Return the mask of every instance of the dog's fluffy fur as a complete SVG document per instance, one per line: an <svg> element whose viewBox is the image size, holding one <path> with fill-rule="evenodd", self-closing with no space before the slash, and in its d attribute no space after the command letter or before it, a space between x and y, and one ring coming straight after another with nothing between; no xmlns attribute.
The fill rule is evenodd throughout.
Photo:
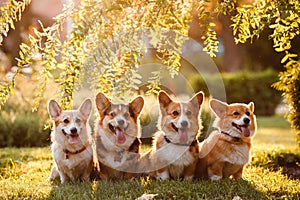
<svg viewBox="0 0 300 200"><path fill-rule="evenodd" d="M144 100L140 95L128 104L113 104L103 93L98 93L96 96L96 104L99 114L99 118L96 122L95 129L95 138L97 150L97 156L99 161L101 172L101 177L104 179L132 179L136 170L136 166L138 161L139 155L140 139L139 141L140 134L139 115L143 108L144 104Z"/></svg>
<svg viewBox="0 0 300 200"><path fill-rule="evenodd" d="M48 111L52 120L54 121L54 126L51 135L52 146L51 147L53 156L55 163L51 171L49 179L60 178L62 184L63 183L69 181L73 181L77 180L88 181L90 180L90 174L93 168L93 153L90 139L91 135L90 128L88 122L92 106L92 103L90 99L86 99L82 104L78 110L62 110L61 108L55 100L50 100L48 106Z"/></svg>
<svg viewBox="0 0 300 200"><path fill-rule="evenodd" d="M204 96L202 92L198 93L187 102L177 102L172 100L165 92L161 91L158 96L160 108L160 117L158 127L161 130L155 134L152 149L141 158L140 167L145 169L143 171L150 172L149 175L159 179L165 180L170 178L175 179L182 178L185 180L192 180L197 163L199 150L198 149L198 143L196 138L200 132L201 125L199 117ZM154 170L154 172L150 171Z"/></svg>
<svg viewBox="0 0 300 200"><path fill-rule="evenodd" d="M229 178L238 179L242 178L242 175L244 167L249 161L250 157L250 151L252 144L252 138L256 131L256 119L254 113L254 105L252 102L248 104L236 103L229 105L223 102L213 99L210 102L210 107L216 116L216 120L214 125L218 130L214 132L205 140L200 145L200 151L199 160L195 176L198 178L214 180L220 180L218 179L229 177Z"/></svg>

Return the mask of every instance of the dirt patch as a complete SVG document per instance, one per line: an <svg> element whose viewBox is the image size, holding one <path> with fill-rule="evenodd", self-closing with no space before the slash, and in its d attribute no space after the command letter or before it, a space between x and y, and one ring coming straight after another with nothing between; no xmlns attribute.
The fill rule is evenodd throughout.
<svg viewBox="0 0 300 200"><path fill-rule="evenodd" d="M279 159L279 163L278 163L281 168L282 166L282 173L286 175L290 178L295 179L300 179L300 157L297 156L292 154L289 154L284 158Z"/></svg>
<svg viewBox="0 0 300 200"><path fill-rule="evenodd" d="M291 179L300 179L300 156L290 153L284 153L286 154L282 154L278 155L272 163L269 163L272 165L273 169L277 170L280 168L282 168L282 172L285 176L286 175Z"/></svg>

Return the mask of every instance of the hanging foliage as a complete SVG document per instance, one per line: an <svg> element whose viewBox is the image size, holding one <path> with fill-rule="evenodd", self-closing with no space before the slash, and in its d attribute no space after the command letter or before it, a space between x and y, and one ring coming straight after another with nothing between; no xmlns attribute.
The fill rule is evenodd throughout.
<svg viewBox="0 0 300 200"><path fill-rule="evenodd" d="M82 0L78 6L73 3L65 5L62 13L55 18L56 22L51 26L46 28L41 25L41 31L35 30L35 36L30 36L30 43L21 45L20 57L18 64L19 68L30 66L39 56L42 68L37 72L39 81L35 91L35 106L38 107L50 79L54 77L53 73L59 70L60 74L56 81L59 85L59 92L62 106L66 109L71 107L74 91L81 87L83 83L88 81L92 88L104 92L112 98L123 100L131 96L137 89L142 77L138 72L141 59L149 47L156 49L157 55L164 67L168 70L171 77L177 76L180 66L182 45L188 37L189 24L194 13L201 11L199 15L204 21L209 22L209 26L203 27L203 36L205 40L206 50L210 55L214 56L217 49L216 35L213 28L214 24L210 21L213 15L204 12L208 1L183 0ZM1 83L0 105L4 104L8 96L13 91L13 83ZM160 77L159 72L155 72L149 79L148 91L155 92L159 90ZM66 39L62 41L61 32L65 27L65 23L69 19L72 23L72 29L68 34ZM14 6L16 1L11 1L13 5L6 6ZM12 22L8 20L8 25Z"/></svg>
<svg viewBox="0 0 300 200"><path fill-rule="evenodd" d="M30 4L31 0L22 0L18 1L14 0L8 0L4 6L0 7L0 45L1 47L3 41L3 37L6 37L10 29L15 29L14 23L20 20L22 15L22 12L25 10L26 6ZM13 77L12 77L10 82L3 82L5 81L0 82L0 110L7 100L9 95L13 92L15 77L18 73L18 70Z"/></svg>

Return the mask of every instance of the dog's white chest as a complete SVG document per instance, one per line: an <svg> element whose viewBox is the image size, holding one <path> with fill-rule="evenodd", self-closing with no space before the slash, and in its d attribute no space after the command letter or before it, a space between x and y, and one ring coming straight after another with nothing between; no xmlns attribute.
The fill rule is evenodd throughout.
<svg viewBox="0 0 300 200"><path fill-rule="evenodd" d="M189 147L183 146L176 146L172 144L166 144L157 150L157 159L161 162L165 163L169 165L180 166L187 166L191 164L194 160L194 158L190 152L189 149Z"/></svg>
<svg viewBox="0 0 300 200"><path fill-rule="evenodd" d="M227 158L226 156L225 161L227 161L229 163L237 165L244 165L249 162L249 147L247 146L240 146L233 144L232 147L234 148L234 152L236 153L230 154Z"/></svg>
<svg viewBox="0 0 300 200"><path fill-rule="evenodd" d="M97 149L98 154L98 158L100 162L109 167L115 169L119 171L126 171L130 168L132 168L132 164L131 159L133 159L137 157L137 153L131 152L127 150L124 150L116 146L109 140L104 137L105 138L100 138L102 143L105 150L101 150L101 148ZM133 142L132 138L128 138L128 142Z"/></svg>
<svg viewBox="0 0 300 200"><path fill-rule="evenodd" d="M111 168L120 170L121 171L125 171L129 166L129 162L127 160L129 156L130 158L129 153L131 152L123 151L121 152L111 152L106 154L105 157L101 158L101 160L100 161L107 166L111 167Z"/></svg>
<svg viewBox="0 0 300 200"><path fill-rule="evenodd" d="M185 167L193 163L194 162L194 158L190 151L189 152L189 147L181 146L175 146L172 144L166 144L157 150L157 159L159 163L165 165L165 167L167 167L170 174L173 178L179 178L181 177L183 172L184 172Z"/></svg>
<svg viewBox="0 0 300 200"><path fill-rule="evenodd" d="M54 148L53 153L54 158L57 165L58 169L69 177L76 179L76 177L81 176L82 172L87 168L88 168L90 164L92 161L92 150L89 146L86 150L80 153L73 155L69 155L67 159L66 155L61 148Z"/></svg>

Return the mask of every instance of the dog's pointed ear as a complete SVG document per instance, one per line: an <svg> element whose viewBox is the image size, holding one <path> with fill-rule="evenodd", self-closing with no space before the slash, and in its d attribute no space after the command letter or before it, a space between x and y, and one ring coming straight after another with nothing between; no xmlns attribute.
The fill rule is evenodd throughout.
<svg viewBox="0 0 300 200"><path fill-rule="evenodd" d="M90 115L92 108L92 103L91 99L86 99L81 105L79 108L80 113L84 116L85 119L88 119Z"/></svg>
<svg viewBox="0 0 300 200"><path fill-rule="evenodd" d="M58 103L53 99L51 99L48 104L48 112L52 120L53 119L55 121L56 121L62 112L62 110Z"/></svg>
<svg viewBox="0 0 300 200"><path fill-rule="evenodd" d="M139 96L137 97L129 103L129 106L131 110L132 110L135 115L139 115L142 110L144 106L144 98L141 96Z"/></svg>
<svg viewBox="0 0 300 200"><path fill-rule="evenodd" d="M111 105L111 103L107 97L102 93L98 93L96 96L95 100L96 106L98 111L101 112L103 111Z"/></svg>
<svg viewBox="0 0 300 200"><path fill-rule="evenodd" d="M211 99L209 103L209 105L211 109L218 117L222 117L222 115L226 112L228 104L221 101L215 99Z"/></svg>
<svg viewBox="0 0 300 200"><path fill-rule="evenodd" d="M166 107L172 102L173 102L173 101L167 93L163 91L160 91L158 95L158 100L161 108L165 108Z"/></svg>
<svg viewBox="0 0 300 200"><path fill-rule="evenodd" d="M198 110L200 110L203 103L204 98L204 94L201 90L201 92L199 92L192 97L189 102Z"/></svg>
<svg viewBox="0 0 300 200"><path fill-rule="evenodd" d="M248 105L248 106L253 114L254 111L254 103L252 102L251 101Z"/></svg>

